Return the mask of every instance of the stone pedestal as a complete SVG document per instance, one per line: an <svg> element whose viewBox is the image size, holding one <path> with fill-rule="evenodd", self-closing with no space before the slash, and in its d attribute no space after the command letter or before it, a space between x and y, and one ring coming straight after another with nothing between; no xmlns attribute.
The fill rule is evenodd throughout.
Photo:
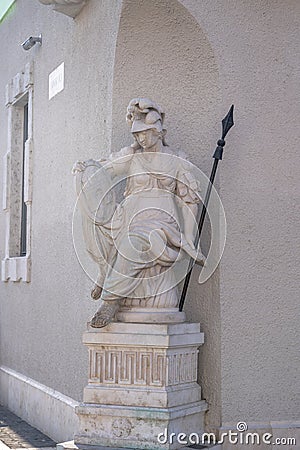
<svg viewBox="0 0 300 450"><path fill-rule="evenodd" d="M84 333L83 340L89 351L89 382L84 390L83 403L78 406L76 411L80 421L80 428L75 437L75 444L79 446L93 445L113 448L154 449L177 449L185 446L174 439L172 443L159 443L157 437L167 429L167 435L183 433L188 435L193 432L201 434L203 430L203 417L207 406L201 399L201 390L197 382L197 360L198 348L203 342L203 335L200 331L200 325L195 323L160 324L122 323L118 322L99 330L90 328Z"/></svg>

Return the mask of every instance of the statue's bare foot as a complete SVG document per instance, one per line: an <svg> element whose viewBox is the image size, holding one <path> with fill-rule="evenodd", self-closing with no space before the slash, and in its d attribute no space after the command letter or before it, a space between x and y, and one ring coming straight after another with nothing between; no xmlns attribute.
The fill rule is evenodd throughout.
<svg viewBox="0 0 300 450"><path fill-rule="evenodd" d="M101 328L106 326L110 323L111 323L115 315L119 308L119 301L115 300L117 301L104 301L98 310L93 317L90 323L91 327L97 328Z"/></svg>
<svg viewBox="0 0 300 450"><path fill-rule="evenodd" d="M91 292L91 296L94 300L98 300L101 296L102 291L102 287L98 286L100 285L95 284Z"/></svg>

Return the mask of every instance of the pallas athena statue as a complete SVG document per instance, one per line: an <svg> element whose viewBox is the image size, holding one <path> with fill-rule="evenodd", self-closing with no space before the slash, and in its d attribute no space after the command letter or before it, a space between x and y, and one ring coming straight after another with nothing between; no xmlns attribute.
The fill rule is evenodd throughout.
<svg viewBox="0 0 300 450"><path fill-rule="evenodd" d="M190 163L181 155L176 155L165 142L164 112L158 104L146 98L136 98L131 100L127 108L126 122L130 125L134 143L110 155L107 159L82 161L76 161L72 172L76 175L78 201L82 217L83 231L86 249L100 269L90 296L96 300L100 299L100 306L91 320L90 325L96 328L104 327L114 320L122 320L128 312L144 311L142 322L155 321L154 317L160 317L161 322L170 320L173 312L178 310L178 285L185 275L190 257L200 264L205 262L202 253L194 247L195 234L197 229L196 220L200 198L198 181L192 172ZM120 188L123 192L121 202L115 201Z"/></svg>

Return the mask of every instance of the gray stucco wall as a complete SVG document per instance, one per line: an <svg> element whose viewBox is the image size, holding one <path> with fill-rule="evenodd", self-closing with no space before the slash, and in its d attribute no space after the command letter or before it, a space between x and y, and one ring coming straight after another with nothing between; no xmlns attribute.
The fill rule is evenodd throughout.
<svg viewBox="0 0 300 450"><path fill-rule="evenodd" d="M33 128L34 142L32 252L32 281L28 283L1 283L1 363L80 401L87 376L87 353L81 343L81 334L95 307L89 297L91 283L82 270L76 258L72 241L72 217L75 200L75 194L71 169L75 160L82 158L96 157L109 147L111 128L111 97L115 42L119 18L119 2L91 1L75 20L58 13L34 0L17 0L14 12L0 25L0 37L8 44L1 49L1 61L8 61L2 66L0 75L1 115L1 152L3 156L6 150L7 120L5 106L5 86L15 74L21 70L27 61L34 59L34 107ZM48 76L63 60L65 64L65 89L49 101L48 96ZM28 36L38 34L43 33L43 44L25 52L20 45ZM1 257L4 257L4 214L1 214ZM0 170L2 175L2 157Z"/></svg>
<svg viewBox="0 0 300 450"><path fill-rule="evenodd" d="M297 231L299 219L299 184L298 177L300 162L295 143L299 137L299 129L296 125L299 115L299 38L300 2L222 1L214 2L183 0L182 2L196 18L210 41L218 65L220 86L224 108L232 103L236 104L236 125L231 133L220 172L220 193L226 213L228 229L226 248L220 266L221 334L222 422L235 423L241 419L254 422L273 420L295 420L300 412L295 393L299 384L297 369L299 362L296 343L299 339L299 317L297 285L299 286L299 235Z"/></svg>
<svg viewBox="0 0 300 450"><path fill-rule="evenodd" d="M132 142L123 117L130 97L147 95L162 103L167 112L168 141L171 146L185 150L193 162L209 174L213 149L220 132L219 122L233 102L236 106L236 127L231 131L220 170L220 193L225 209L228 225L227 243L219 271L204 285L198 288L195 274L186 307L189 319L201 320L207 340L200 353L200 378L204 395L210 406L207 422L210 427L237 421L295 420L299 410L294 399L297 382L296 334L299 328L296 312L299 256L297 252L299 212L296 208L299 193L297 173L300 165L297 149L299 106L299 2L274 0L270 2L222 0L214 2L206 0L124 1L122 9L120 1L90 0L75 20L54 12L34 0L17 0L15 11L0 24L0 39L7 44L0 51L2 65L0 75L0 155L6 153L7 123L4 94L6 84L30 60L34 60L34 161L33 174L32 281L28 283L0 283L1 363L80 401L87 374L87 355L81 343L81 332L96 306L88 299L91 283L78 264L72 244L71 225L75 197L70 170L75 160L97 157ZM65 64L65 90L48 101L48 74L64 60ZM19 45L27 36L41 32L44 44L25 53ZM4 214L0 214L1 241L0 258L4 256Z"/></svg>

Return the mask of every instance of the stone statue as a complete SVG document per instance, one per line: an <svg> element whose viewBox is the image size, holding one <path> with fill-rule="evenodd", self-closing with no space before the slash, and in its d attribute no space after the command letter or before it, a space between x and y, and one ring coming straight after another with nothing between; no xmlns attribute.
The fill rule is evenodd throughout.
<svg viewBox="0 0 300 450"><path fill-rule="evenodd" d="M97 328L104 327L114 319L118 311L129 311L141 308L158 312L161 316L165 313L178 308L177 284L181 281L182 260L188 261L191 257L199 263L204 265L204 256L193 246L197 227L195 219L197 215L200 200L198 181L194 178L187 160L172 153L165 142L164 112L158 104L146 98L134 98L128 105L126 119L131 128L134 141L132 145L110 155L109 158L97 161L91 160L75 163L73 171L76 175L77 190L82 216L84 236L87 250L99 267L99 276L91 292L92 299L101 299L101 304L91 321L90 326ZM125 178L126 182L123 201L116 203L116 185Z"/></svg>

